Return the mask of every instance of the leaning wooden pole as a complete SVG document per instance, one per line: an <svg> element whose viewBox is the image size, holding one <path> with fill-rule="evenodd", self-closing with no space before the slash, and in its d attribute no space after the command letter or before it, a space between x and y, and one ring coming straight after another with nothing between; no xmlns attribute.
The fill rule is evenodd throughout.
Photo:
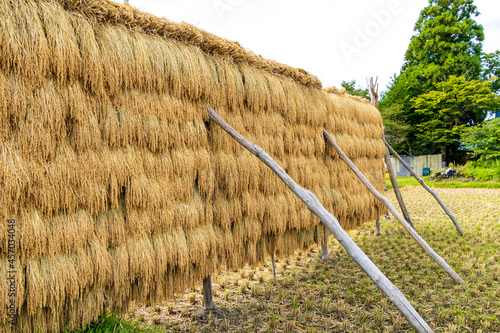
<svg viewBox="0 0 500 333"><path fill-rule="evenodd" d="M460 276L449 266L447 262L434 251L425 241L408 223L387 198L378 192L363 174L359 170L346 155L334 141L327 131L323 128L324 135L329 143L332 145L339 155L340 158L346 163L362 182L370 191L373 194L380 200L403 227L440 267L448 273L453 280L459 284L463 282Z"/></svg>
<svg viewBox="0 0 500 333"><path fill-rule="evenodd" d="M353 259L367 274L374 282L388 297L396 306L417 332L433 332L432 330L424 320L416 311L396 286L394 286L354 242L344 230L339 223L336 218L325 209L313 193L300 187L263 149L247 140L237 132L230 126L211 109L207 106L210 119L216 123L239 143L249 151L255 155L270 168L274 171L281 180L286 184L288 188L304 202L311 212L317 216L324 225L325 225Z"/></svg>
<svg viewBox="0 0 500 333"><path fill-rule="evenodd" d="M393 169L392 164L390 158L389 152L386 148L386 153L384 156L385 163L387 167L391 183L402 212L405 219L411 226L414 230L416 228L415 227L410 217L409 213L403 200L403 198L397 182L396 175Z"/></svg>
<svg viewBox="0 0 500 333"><path fill-rule="evenodd" d="M415 178L419 182L438 202L446 213L450 218L454 224L458 232L462 235L464 234L460 225L454 216L451 212L435 192L415 173L397 153L389 144L386 140L384 135L382 135L382 140L386 146L391 152L401 163Z"/></svg>

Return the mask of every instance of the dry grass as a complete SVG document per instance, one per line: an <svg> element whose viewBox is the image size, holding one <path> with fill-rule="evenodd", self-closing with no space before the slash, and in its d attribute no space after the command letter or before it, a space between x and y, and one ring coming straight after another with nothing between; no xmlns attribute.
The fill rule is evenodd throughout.
<svg viewBox="0 0 500 333"><path fill-rule="evenodd" d="M170 332L190 331L213 332L247 332L251 331L296 332L343 331L356 332L412 332L411 327L395 308L351 259L339 244L332 240L329 247L331 261L327 264L320 262L320 248L297 253L291 258L277 258L277 279L272 278L270 263L251 269L247 267L239 271L222 273L214 278L214 297L221 314L212 318L195 318L190 315L201 307L201 285L156 308L137 307L129 314L134 318L139 316L147 322L155 322ZM395 283L436 332L500 332L500 242L500 216L498 208L500 204L500 191L495 189L435 189L455 214L466 233L461 238L451 222L434 201L423 189L409 186L402 189L418 231L438 253L442 255L465 280L464 286L457 286L422 250L393 219L382 222L382 236L376 237L373 223L350 233L353 238L391 281ZM389 197L394 203L395 199L391 190Z"/></svg>

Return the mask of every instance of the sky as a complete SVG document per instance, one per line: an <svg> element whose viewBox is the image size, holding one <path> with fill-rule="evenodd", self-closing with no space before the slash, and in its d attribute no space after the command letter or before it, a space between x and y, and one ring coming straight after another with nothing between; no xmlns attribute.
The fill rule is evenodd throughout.
<svg viewBox="0 0 500 333"><path fill-rule="evenodd" d="M129 0L130 4L139 9L176 22L187 22L221 37L239 42L244 47L262 56L294 67L303 68L320 79L325 87L334 86L339 87L342 81L356 80L358 85L366 87L366 77L379 77L380 91L384 91L394 75L399 73L420 11L428 4L428 0L311 0L307 1L291 0ZM475 20L484 27L485 37L483 51L487 53L500 49L500 0L475 0L474 2L481 14Z"/></svg>

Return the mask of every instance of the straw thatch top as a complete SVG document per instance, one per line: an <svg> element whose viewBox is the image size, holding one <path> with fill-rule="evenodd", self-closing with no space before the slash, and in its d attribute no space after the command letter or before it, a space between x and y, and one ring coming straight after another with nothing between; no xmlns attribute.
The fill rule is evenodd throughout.
<svg viewBox="0 0 500 333"><path fill-rule="evenodd" d="M59 3L67 10L78 12L88 17L95 18L99 23L106 22L122 26L149 34L177 40L198 46L204 52L228 58L237 63L247 63L253 67L274 74L290 78L306 86L321 89L322 85L318 78L302 69L295 68L266 59L242 47L238 42L230 41L214 35L185 22L179 23L172 22L164 18L160 18L148 13L142 12L127 4L120 4L105 0L52 0Z"/></svg>
<svg viewBox="0 0 500 333"><path fill-rule="evenodd" d="M365 98L358 96L348 94L344 88L340 88L340 89L333 86L332 87L328 87L323 89L327 93L339 95L348 97L357 101L360 102L367 104L371 104L371 102Z"/></svg>

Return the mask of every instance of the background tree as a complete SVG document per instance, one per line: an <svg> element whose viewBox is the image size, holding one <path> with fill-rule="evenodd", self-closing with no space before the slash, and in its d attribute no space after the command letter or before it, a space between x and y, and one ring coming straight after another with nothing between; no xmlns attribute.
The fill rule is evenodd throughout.
<svg viewBox="0 0 500 333"><path fill-rule="evenodd" d="M404 111L402 105L394 103L388 107L380 108L380 111L382 116L384 129L384 133L387 140L391 146L401 146L407 138L407 136L410 130L410 126L404 121ZM411 151L400 150L401 153L411 154Z"/></svg>
<svg viewBox="0 0 500 333"><path fill-rule="evenodd" d="M421 115L425 120L415 126L415 135L419 143L426 146L421 148L430 151L440 149L445 159L447 151L457 151L460 144L460 138L463 128L467 126L475 126L484 120L488 111L495 109L500 106L500 97L490 91L490 82L486 81L474 80L468 81L462 76L458 77L452 75L447 81L436 83L435 89L414 99L415 113Z"/></svg>
<svg viewBox="0 0 500 333"><path fill-rule="evenodd" d="M368 88L364 89L358 86L357 85L355 80L351 80L353 81L342 81L341 86L345 89L348 94L365 98L369 100L370 100L370 94Z"/></svg>
<svg viewBox="0 0 500 333"><path fill-rule="evenodd" d="M447 80L450 75L463 76L469 79L478 79L482 72L481 58L482 52L482 43L484 39L483 27L472 18L480 15L472 0L429 0L430 5L423 9L415 26L416 35L412 37L409 47L405 55L405 62L403 66L403 71L410 68L418 68L425 77L426 88L438 82Z"/></svg>
<svg viewBox="0 0 500 333"><path fill-rule="evenodd" d="M477 126L470 127L464 130L462 134L461 140L466 148L473 150L473 155L485 159L496 159L500 158L500 117L483 123Z"/></svg>
<svg viewBox="0 0 500 333"><path fill-rule="evenodd" d="M483 54L482 60L483 66L483 75L484 79L491 80L492 82L491 86L491 90L497 93L500 93L500 52L498 49L495 53Z"/></svg>
<svg viewBox="0 0 500 333"><path fill-rule="evenodd" d="M431 112L416 112L415 98L432 91L438 83L445 82L452 76L461 76L469 80L476 80L481 78L482 70L482 43L484 39L483 28L473 19L479 14L472 0L429 0L429 5L422 10L419 18L415 25L416 35L412 37L407 51L405 55L405 60L400 74L394 77L388 89L380 103L381 112L392 107L402 108L398 119L408 127L407 140L401 140L399 144L395 144L395 149L416 154L429 154L440 151L429 136L421 135L422 127L416 126L425 122L434 128L445 123L440 122L436 123L432 121ZM451 150L458 147L450 146Z"/></svg>

